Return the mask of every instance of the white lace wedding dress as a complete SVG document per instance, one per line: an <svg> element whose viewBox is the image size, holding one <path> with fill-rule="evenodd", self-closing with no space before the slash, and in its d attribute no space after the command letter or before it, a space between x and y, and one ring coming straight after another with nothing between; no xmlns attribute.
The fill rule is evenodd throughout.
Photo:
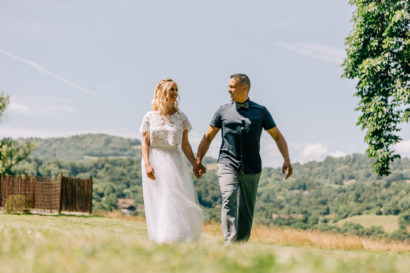
<svg viewBox="0 0 410 273"><path fill-rule="evenodd" d="M182 138L184 130L191 130L191 125L185 114L179 111L170 116L161 116L158 112L147 112L141 125L140 132L149 132L150 136L150 149L149 154L150 162L154 170L156 180L149 179L146 175L144 163L142 159L142 169L143 195L148 233L151 240L160 243L166 243L178 241L192 241L200 238L203 228L203 214L201 208L199 207L192 179L181 148Z"/></svg>

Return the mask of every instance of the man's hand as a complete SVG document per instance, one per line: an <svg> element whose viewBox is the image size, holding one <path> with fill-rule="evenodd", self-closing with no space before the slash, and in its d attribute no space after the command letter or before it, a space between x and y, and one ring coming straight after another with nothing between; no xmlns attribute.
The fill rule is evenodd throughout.
<svg viewBox="0 0 410 273"><path fill-rule="evenodd" d="M282 168L282 173L284 174L286 170L286 175L285 179L286 179L291 176L291 175L293 171L292 164L291 166L290 160L285 160L285 161Z"/></svg>
<svg viewBox="0 0 410 273"><path fill-rule="evenodd" d="M206 173L206 167L204 167L200 161L197 161L194 167L193 166L193 171L196 177L199 178L204 174Z"/></svg>
<svg viewBox="0 0 410 273"><path fill-rule="evenodd" d="M275 125L275 127L268 130L267 131L272 137L276 143L276 144L284 159L284 163L282 169L282 173L284 174L286 170L286 174L285 179L286 179L292 175L293 169L290 161L287 143L283 136L277 127Z"/></svg>
<svg viewBox="0 0 410 273"><path fill-rule="evenodd" d="M206 132L201 141L200 145L199 145L195 164L194 168L194 172L196 177L199 178L204 174L206 173L206 169L207 168L202 165L202 160L208 150L211 143L213 139L219 130L220 129L212 126L209 126Z"/></svg>
<svg viewBox="0 0 410 273"><path fill-rule="evenodd" d="M155 176L153 167L149 164L147 164L145 165L146 173L147 177L151 179L151 180L155 180L156 178Z"/></svg>

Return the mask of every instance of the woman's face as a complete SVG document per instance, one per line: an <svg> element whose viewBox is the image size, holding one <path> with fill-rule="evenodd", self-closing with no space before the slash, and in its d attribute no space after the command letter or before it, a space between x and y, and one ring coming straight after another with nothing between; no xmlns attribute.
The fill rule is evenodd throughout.
<svg viewBox="0 0 410 273"><path fill-rule="evenodd" d="M169 89L167 90L167 94L168 102L171 103L175 103L178 97L178 87L176 83L173 83Z"/></svg>

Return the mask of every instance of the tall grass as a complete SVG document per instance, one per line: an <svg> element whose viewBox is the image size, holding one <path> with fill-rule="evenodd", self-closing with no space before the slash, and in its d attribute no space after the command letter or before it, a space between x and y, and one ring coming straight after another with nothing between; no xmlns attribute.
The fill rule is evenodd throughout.
<svg viewBox="0 0 410 273"><path fill-rule="evenodd" d="M410 244L402 241L390 241L360 237L353 235L345 235L309 230L297 230L286 228L270 227L259 225L253 226L250 242L297 246L304 247L313 247L325 249L359 250L390 251L397 251L410 252ZM220 224L215 223L205 225L205 229L206 233L216 236L222 234Z"/></svg>
<svg viewBox="0 0 410 273"><path fill-rule="evenodd" d="M390 241L381 239L365 238L353 235L347 235L331 233L321 231L307 230L297 230L288 228L270 227L259 225L254 225L250 242L274 244L305 247L312 247L326 249L358 250L381 251L389 251L410 252L410 243L399 241ZM222 231L220 223L205 223L204 228L205 234L222 239ZM110 212L103 215L107 217L121 219L129 221L135 221L141 223L145 223L145 219L142 217L129 216L116 212Z"/></svg>
<svg viewBox="0 0 410 273"><path fill-rule="evenodd" d="M334 247L339 250L328 250L323 246L306 242L318 240L316 236L303 240L309 233L293 233L289 230L278 230L256 226L251 241L246 244L236 244L225 247L222 242L219 224L210 224L205 226L206 232L200 242L188 244L170 244L158 245L148 240L143 219L114 215L106 217L43 216L32 215L0 215L0 273L59 272L85 272L89 273L122 272L213 272L297 272L309 273L318 272L367 272L371 273L386 272L406 272L410 266L410 254L405 249L368 251L366 247ZM271 239L276 237L285 235L289 237L284 239ZM326 238L330 240L334 238L330 234Z"/></svg>

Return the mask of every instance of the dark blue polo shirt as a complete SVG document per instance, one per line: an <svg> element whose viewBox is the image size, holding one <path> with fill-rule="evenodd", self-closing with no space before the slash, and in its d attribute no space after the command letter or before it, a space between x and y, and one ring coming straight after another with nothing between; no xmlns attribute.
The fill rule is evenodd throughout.
<svg viewBox="0 0 410 273"><path fill-rule="evenodd" d="M248 99L244 104L248 103L248 108L239 108L237 111L236 102L232 102L221 106L214 115L210 125L217 128L221 129L222 138L222 142L218 159L218 163L226 166L238 172L241 170L248 174L255 174L261 172L262 167L260 153L260 140L262 129L268 130L275 127L276 125L270 113L265 107L254 102Z"/></svg>

